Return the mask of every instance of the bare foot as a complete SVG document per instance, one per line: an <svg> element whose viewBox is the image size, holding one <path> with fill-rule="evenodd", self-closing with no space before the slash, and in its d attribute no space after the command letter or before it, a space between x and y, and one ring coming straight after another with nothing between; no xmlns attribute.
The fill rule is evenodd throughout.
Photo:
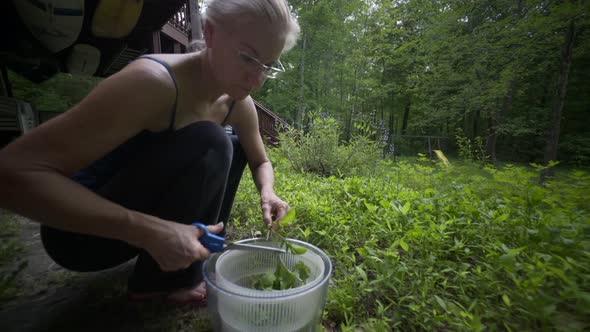
<svg viewBox="0 0 590 332"><path fill-rule="evenodd" d="M207 296L206 291L206 286L204 280L195 287L193 288L185 288L176 290L172 292L167 296L167 300L171 302L178 303L187 304L201 302L205 301Z"/></svg>

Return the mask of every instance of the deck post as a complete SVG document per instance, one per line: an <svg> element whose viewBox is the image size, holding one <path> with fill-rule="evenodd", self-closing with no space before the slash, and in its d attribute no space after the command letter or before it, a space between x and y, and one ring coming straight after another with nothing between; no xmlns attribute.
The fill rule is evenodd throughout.
<svg viewBox="0 0 590 332"><path fill-rule="evenodd" d="M161 48L160 31L154 31L152 34L152 43L153 53L160 53L162 52Z"/></svg>

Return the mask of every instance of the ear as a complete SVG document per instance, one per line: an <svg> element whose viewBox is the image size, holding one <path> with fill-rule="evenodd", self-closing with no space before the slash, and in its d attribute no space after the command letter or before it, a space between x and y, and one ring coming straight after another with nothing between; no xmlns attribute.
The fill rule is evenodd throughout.
<svg viewBox="0 0 590 332"><path fill-rule="evenodd" d="M213 24L208 20L206 20L204 30L204 35L205 43L207 48L211 48L212 46L213 34L215 29Z"/></svg>

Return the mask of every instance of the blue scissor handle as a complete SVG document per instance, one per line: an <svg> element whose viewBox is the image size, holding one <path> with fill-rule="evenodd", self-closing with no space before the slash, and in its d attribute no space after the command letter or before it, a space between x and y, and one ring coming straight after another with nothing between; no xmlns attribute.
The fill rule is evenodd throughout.
<svg viewBox="0 0 590 332"><path fill-rule="evenodd" d="M194 226L203 229L203 235L199 239L202 245L208 249L211 253L221 252L224 250L224 246L225 240L223 237L210 233L205 225L199 222L191 224Z"/></svg>

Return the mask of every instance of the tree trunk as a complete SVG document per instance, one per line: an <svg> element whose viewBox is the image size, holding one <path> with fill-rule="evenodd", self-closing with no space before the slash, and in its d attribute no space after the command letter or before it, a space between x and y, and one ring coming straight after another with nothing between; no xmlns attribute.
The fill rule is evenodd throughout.
<svg viewBox="0 0 590 332"><path fill-rule="evenodd" d="M515 85L515 81L513 78L510 82L508 90L506 96L504 97L502 109L497 113L492 111L490 115L489 121L488 136L486 142L486 152L489 157L492 164L497 165L496 147L497 139L497 134L498 126L502 123L502 119L509 113L512 106L512 102L514 93Z"/></svg>
<svg viewBox="0 0 590 332"><path fill-rule="evenodd" d="M475 138L477 137L478 131L479 130L478 126L480 118L480 111L481 110L477 109L475 115L473 119L472 125L471 142L475 142Z"/></svg>
<svg viewBox="0 0 590 332"><path fill-rule="evenodd" d="M407 129L409 118L410 111L411 105L411 99L410 95L407 95L406 97L406 101L404 109L401 132L402 135L405 135Z"/></svg>
<svg viewBox="0 0 590 332"><path fill-rule="evenodd" d="M358 87L359 85L357 76L360 69L360 64L355 67L354 74L354 84L352 90L352 95L353 101L352 101L347 123L345 130L345 142L349 142L352 137L355 109L356 111L356 104L358 101Z"/></svg>
<svg viewBox="0 0 590 332"><path fill-rule="evenodd" d="M560 129L560 124L566 96L568 79L572 61L573 48L576 36L574 20L573 19L570 23L566 32L566 39L562 49L562 58L559 73L555 98L553 106L551 110L549 127L547 133L546 148L544 158L544 165L549 165L550 161L555 161L557 157ZM554 168L547 168L544 173L542 179L545 177L554 175Z"/></svg>
<svg viewBox="0 0 590 332"><path fill-rule="evenodd" d="M354 108L354 104L353 104L348 115L346 124L345 133L344 137L346 142L350 142L352 135L352 130L354 114L355 110Z"/></svg>
<svg viewBox="0 0 590 332"><path fill-rule="evenodd" d="M389 134L388 139L388 144L387 149L388 149L387 153L395 152L394 139L394 135L396 134L395 129L395 120L394 109L395 108L391 107L388 122L388 130Z"/></svg>
<svg viewBox="0 0 590 332"><path fill-rule="evenodd" d="M302 129L303 127L303 117L305 112L304 85L305 60L306 40L306 35L307 34L303 33L302 40L302 49L300 69L300 84L299 101L299 105L295 121L296 121L295 128Z"/></svg>
<svg viewBox="0 0 590 332"><path fill-rule="evenodd" d="M492 164L496 165L496 161L495 148L497 137L497 120L495 119L497 116L496 112L490 109L490 114L488 118L488 133L486 139L486 155L488 156L489 160Z"/></svg>
<svg viewBox="0 0 590 332"><path fill-rule="evenodd" d="M340 68L339 79L339 86L340 100L338 113L341 114L344 112L344 100L345 92L344 75L343 70L344 69Z"/></svg>
<svg viewBox="0 0 590 332"><path fill-rule="evenodd" d="M359 90L360 86L359 77L363 73L365 65L367 61L365 61L366 48L361 48L360 58L355 66L354 73L354 81L352 96L353 100L348 123L345 134L345 141L349 143L352 136L354 120L354 116L355 112L361 113L363 109L362 105L358 105L359 101ZM366 31L368 26L368 17L365 18L363 25L363 31ZM358 38L361 40L365 36L362 36ZM358 109L357 106L361 106Z"/></svg>

